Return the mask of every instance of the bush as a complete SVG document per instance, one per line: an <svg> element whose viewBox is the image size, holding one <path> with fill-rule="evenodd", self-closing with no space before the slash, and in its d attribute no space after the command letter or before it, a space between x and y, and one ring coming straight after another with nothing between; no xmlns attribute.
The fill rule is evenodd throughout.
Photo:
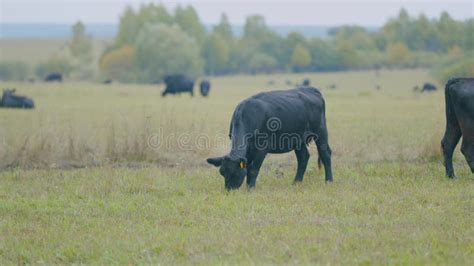
<svg viewBox="0 0 474 266"><path fill-rule="evenodd" d="M66 59L61 57L53 57L48 60L48 61L43 63L39 63L36 68L36 73L39 78L44 78L48 73L55 72L60 73L64 76L69 76L69 74L73 71L73 67L71 63Z"/></svg>
<svg viewBox="0 0 474 266"><path fill-rule="evenodd" d="M389 63L393 64L394 65L405 66L409 64L410 62L410 52L406 45L403 43L399 42L397 43L389 44L388 48L387 48L389 59Z"/></svg>
<svg viewBox="0 0 474 266"><path fill-rule="evenodd" d="M253 74L261 72L270 73L278 66L278 64L277 60L273 57L264 53L255 53L250 59L248 63L248 70Z"/></svg>
<svg viewBox="0 0 474 266"><path fill-rule="evenodd" d="M450 78L457 77L474 77L474 56L471 51L470 53L461 54L460 56L452 57L446 60L438 67L434 69L433 74L441 83L447 82Z"/></svg>
<svg viewBox="0 0 474 266"><path fill-rule="evenodd" d="M119 48L108 52L102 57L100 61L99 66L101 72L106 78L116 80L125 81L129 81L134 79L130 76L134 69L135 49L128 45L124 46Z"/></svg>
<svg viewBox="0 0 474 266"><path fill-rule="evenodd" d="M27 79L30 72L29 66L25 63L21 62L3 62L1 63L0 64L0 80L23 80Z"/></svg>

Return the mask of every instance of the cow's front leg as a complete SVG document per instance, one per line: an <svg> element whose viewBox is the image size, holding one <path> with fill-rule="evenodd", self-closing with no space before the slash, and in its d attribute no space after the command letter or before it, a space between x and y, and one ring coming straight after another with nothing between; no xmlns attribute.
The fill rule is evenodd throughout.
<svg viewBox="0 0 474 266"><path fill-rule="evenodd" d="M266 153L258 153L258 154L254 156L248 166L247 171L247 184L248 190L251 190L256 185L256 181L258 174L266 155Z"/></svg>
<svg viewBox="0 0 474 266"><path fill-rule="evenodd" d="M303 179L304 174L307 167L307 164L309 160L310 156L306 145L302 144L302 145L299 149L295 150L295 152L297 159L297 164L298 164L297 168L297 172L294 181L294 183L301 182Z"/></svg>

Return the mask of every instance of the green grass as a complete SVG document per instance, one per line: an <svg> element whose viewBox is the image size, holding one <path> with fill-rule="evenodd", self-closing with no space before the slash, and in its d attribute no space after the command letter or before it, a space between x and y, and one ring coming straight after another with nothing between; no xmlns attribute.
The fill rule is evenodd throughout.
<svg viewBox="0 0 474 266"><path fill-rule="evenodd" d="M429 79L427 72L420 70L405 71L383 71L378 79L373 72L355 72L318 74L241 76L213 78L210 98L183 96L160 98L160 87L135 85L75 83L54 84L2 83L2 87L17 87L20 93L32 96L39 107L33 111L0 109L0 196L0 263L77 263L250 264L434 264L471 265L474 260L474 188L473 177L460 153L456 151L455 165L459 180L446 179L439 153L439 144L444 128L444 101L442 92L422 95L412 93L410 88ZM323 171L317 169L315 149L311 144L312 157L302 184L291 186L296 166L294 154L272 155L265 161L255 190L249 193L244 189L226 194L218 170L205 164L205 157L228 152L227 130L231 114L238 101L259 91L272 89L266 83L272 78L281 89L286 79L300 81L308 76L314 85L321 88L326 99L330 142L334 151L333 161L335 182L329 186L324 183ZM167 144L154 149L147 144L149 139L161 135ZM207 136L210 144L204 148L192 144L203 136ZM188 134L188 143L178 143L182 134ZM331 83L338 85L336 90L325 89ZM381 84L381 92L374 89L376 84Z"/></svg>

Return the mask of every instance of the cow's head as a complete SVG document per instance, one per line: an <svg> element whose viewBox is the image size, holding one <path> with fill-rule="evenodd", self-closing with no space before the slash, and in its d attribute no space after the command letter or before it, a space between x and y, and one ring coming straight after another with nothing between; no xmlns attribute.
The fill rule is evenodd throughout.
<svg viewBox="0 0 474 266"><path fill-rule="evenodd" d="M236 189L240 188L247 174L247 160L244 158L232 158L229 156L220 157L208 158L206 162L220 168L219 169L220 174L224 177L225 181L225 187L227 190Z"/></svg>
<svg viewBox="0 0 474 266"><path fill-rule="evenodd" d="M461 150L467 161L470 167L472 172L474 173L474 139L463 138L462 147L461 145Z"/></svg>

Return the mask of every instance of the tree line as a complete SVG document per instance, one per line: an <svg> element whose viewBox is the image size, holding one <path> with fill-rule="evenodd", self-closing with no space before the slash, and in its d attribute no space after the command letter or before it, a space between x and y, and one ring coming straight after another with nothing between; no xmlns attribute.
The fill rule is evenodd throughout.
<svg viewBox="0 0 474 266"><path fill-rule="evenodd" d="M226 14L222 14L219 22L208 32L193 6L179 6L172 12L166 9L163 5L150 3L137 8L127 7L121 16L118 32L112 43L102 54L98 63L98 76L103 79L111 79L126 82L157 82L167 73L182 73L194 78L203 75L223 75L241 73L303 72L318 71L336 71L352 69L368 69L386 67L424 67L433 68L433 73L441 80L454 75L474 75L474 18L458 22L445 11L437 18L430 19L422 14L416 17L410 16L405 9L401 9L398 15L389 19L378 31L370 31L363 27L349 25L331 28L327 38L309 38L297 32L292 32L285 36L281 36L272 30L266 23L264 17L257 15L247 16L242 36L235 36ZM75 58L72 64L60 58L53 58L38 68L36 72L44 72L53 69L62 69L83 78L91 77L91 40L85 35L84 26L79 22L73 27L73 36L69 45L69 58Z"/></svg>
<svg viewBox="0 0 474 266"><path fill-rule="evenodd" d="M417 17L411 17L405 9L401 9L397 17L391 18L376 33L359 26L343 26L330 29L328 38L308 38L296 31L282 37L270 29L262 16L256 15L247 17L242 36L238 37L233 33L231 25L226 15L222 13L220 22L208 33L193 6L177 7L172 14L162 5L149 4L141 6L138 10L128 7L121 16L119 30L114 43L104 54L100 61L100 69L104 75L128 81L151 82L167 73L181 72L193 77L201 75L219 75L239 73L256 73L318 71L327 71L387 67L430 67L442 64L449 59L456 58L462 59L464 55L473 53L474 42L473 38L474 20L456 21L445 11L438 18L430 19L422 14Z"/></svg>

